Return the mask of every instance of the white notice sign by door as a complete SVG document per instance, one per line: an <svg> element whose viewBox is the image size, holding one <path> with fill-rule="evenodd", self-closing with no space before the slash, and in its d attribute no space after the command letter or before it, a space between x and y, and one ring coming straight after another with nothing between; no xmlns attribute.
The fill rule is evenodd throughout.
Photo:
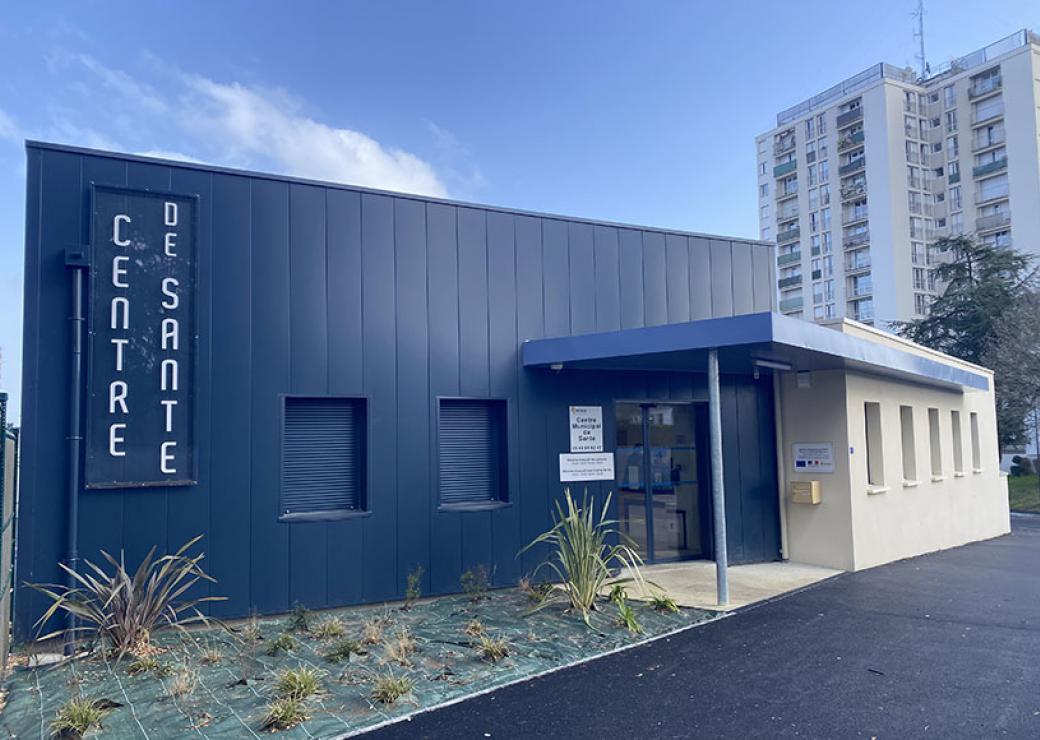
<svg viewBox="0 0 1040 740"><path fill-rule="evenodd" d="M832 443L794 443L793 448L793 472L810 473L834 473L834 456Z"/></svg>
<svg viewBox="0 0 1040 740"><path fill-rule="evenodd" d="M570 454L563 453L559 455L560 475L560 482L571 482L605 480L614 480L614 456L612 452L602 453Z"/></svg>
<svg viewBox="0 0 1040 740"><path fill-rule="evenodd" d="M570 406L570 449L571 453L586 452L603 452L603 433L602 406Z"/></svg>

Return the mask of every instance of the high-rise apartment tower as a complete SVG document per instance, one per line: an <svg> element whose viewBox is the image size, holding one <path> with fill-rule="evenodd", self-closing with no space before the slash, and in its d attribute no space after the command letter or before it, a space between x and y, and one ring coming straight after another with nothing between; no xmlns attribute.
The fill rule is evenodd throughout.
<svg viewBox="0 0 1040 740"><path fill-rule="evenodd" d="M1024 30L952 62L923 79L911 70L880 63L777 115L777 127L757 137L758 196L761 237L778 243L777 272L780 311L820 322L844 316L885 327L890 322L924 316L938 289L931 270L939 257L930 247L938 237L971 233L984 241L1040 255L1040 35Z"/></svg>

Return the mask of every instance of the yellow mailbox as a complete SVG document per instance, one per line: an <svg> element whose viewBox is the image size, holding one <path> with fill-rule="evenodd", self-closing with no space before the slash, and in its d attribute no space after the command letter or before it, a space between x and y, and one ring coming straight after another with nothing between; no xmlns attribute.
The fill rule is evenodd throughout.
<svg viewBox="0 0 1040 740"><path fill-rule="evenodd" d="M817 480L810 481L792 481L790 496L792 503L817 505L821 500L821 483Z"/></svg>

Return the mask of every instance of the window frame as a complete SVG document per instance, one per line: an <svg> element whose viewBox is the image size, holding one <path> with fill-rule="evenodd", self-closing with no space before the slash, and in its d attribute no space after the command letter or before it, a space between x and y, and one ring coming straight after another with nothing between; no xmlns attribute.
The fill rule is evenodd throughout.
<svg viewBox="0 0 1040 740"><path fill-rule="evenodd" d="M278 516L277 521L283 523L333 521L368 517L372 515L371 486L371 477L370 473L372 459L370 398L369 394L333 394L283 393L278 395L278 402L280 407L279 434ZM363 440L364 449L361 458L364 469L364 482L359 493L362 505L357 509L346 509L312 512L283 513L285 444L286 410L289 399L315 399L355 401L360 402L364 413Z"/></svg>
<svg viewBox="0 0 1040 740"><path fill-rule="evenodd" d="M971 441L971 449L972 471L974 475L983 472L979 422L978 413L974 411L969 411L969 422Z"/></svg>
<svg viewBox="0 0 1040 740"><path fill-rule="evenodd" d="M864 415L864 446L866 466L866 473L868 493L880 493L888 490L886 483L884 452L884 436L881 403L877 401L864 401L863 407Z"/></svg>
<svg viewBox="0 0 1040 740"><path fill-rule="evenodd" d="M953 461L952 459L954 477L961 477L965 476L963 437L961 413L959 409L950 409L950 415L951 437L953 453Z"/></svg>
<svg viewBox="0 0 1040 740"><path fill-rule="evenodd" d="M919 483L917 464L915 428L915 414L913 406L902 403L899 407L901 442L901 457L903 482L905 488Z"/></svg>
<svg viewBox="0 0 1040 740"><path fill-rule="evenodd" d="M433 485L433 493L436 497L434 507L437 513L492 511L513 506L514 497L513 472L516 468L512 438L512 421L514 414L514 400L507 396L447 395L437 395L432 398L433 439L431 457ZM503 476L501 497L497 500L446 504L441 502L440 452L441 409L442 401L473 401L503 403L505 408L504 432L506 470Z"/></svg>
<svg viewBox="0 0 1040 740"><path fill-rule="evenodd" d="M930 463L930 477L932 482L939 482L945 479L941 439L941 415L939 407L928 407L927 413L929 437Z"/></svg>

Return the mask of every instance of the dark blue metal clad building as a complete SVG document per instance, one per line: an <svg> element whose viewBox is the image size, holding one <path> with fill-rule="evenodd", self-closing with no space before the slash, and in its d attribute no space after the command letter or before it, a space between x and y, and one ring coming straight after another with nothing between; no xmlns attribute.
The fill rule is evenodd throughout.
<svg viewBox="0 0 1040 740"><path fill-rule="evenodd" d="M222 617L287 611L296 602L315 608L401 598L409 570L424 568L423 593L457 592L463 571L483 564L496 585L511 585L536 565L537 553L517 559L517 551L551 524L552 503L567 485L612 498L615 517L651 562L713 556L707 372L702 359L649 370L637 364L581 369L524 355L524 342L767 312L774 308L774 251L765 243L536 214L40 143L28 143L23 438L17 561L19 582L60 582L59 562L122 550L133 565L153 546L170 551L200 533L213 593L229 597L211 608ZM780 544L772 378L725 373L720 384L727 534L730 562L777 560ZM17 594L17 630L25 638L45 603L22 587Z"/></svg>

